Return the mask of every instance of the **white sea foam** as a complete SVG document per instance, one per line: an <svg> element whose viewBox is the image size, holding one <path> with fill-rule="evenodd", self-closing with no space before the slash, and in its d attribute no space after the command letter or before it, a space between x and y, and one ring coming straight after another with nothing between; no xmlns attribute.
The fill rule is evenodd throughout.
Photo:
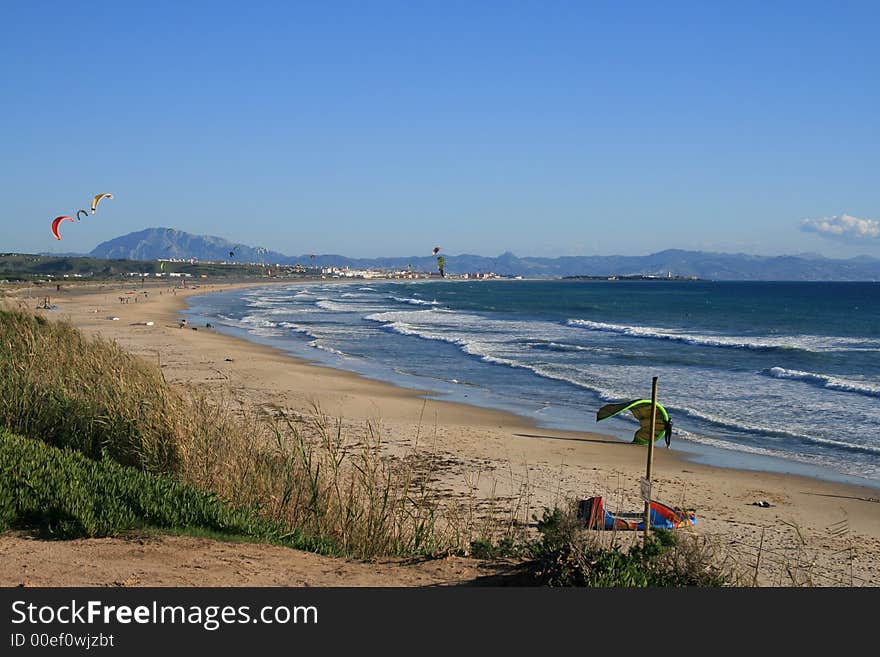
<svg viewBox="0 0 880 657"><path fill-rule="evenodd" d="M348 356L344 352L336 349L320 342L317 338L308 343L309 346L315 348L340 356Z"/></svg>
<svg viewBox="0 0 880 657"><path fill-rule="evenodd" d="M371 315L367 319L384 322L384 328L396 333L415 336L429 340L442 341L456 345L466 354L476 357L485 362L528 370L544 378L565 382L592 391L606 401L618 400L627 396L624 386L619 389L596 382L599 378L581 368L564 364L532 362L510 351L508 339L492 339L492 335L464 335L459 331L433 321L432 326L419 325L418 320L428 320L434 310L421 311L390 312ZM872 454L880 454L880 447L866 445L783 429L789 422L774 427L775 422L756 423L741 417L725 416L708 412L688 405L669 405L669 409L726 429L779 437L786 440L792 440ZM457 328L467 321L467 316L460 314ZM767 419L771 420L775 417L768 414ZM624 366L618 366L616 370L621 370Z"/></svg>
<svg viewBox="0 0 880 657"><path fill-rule="evenodd" d="M276 326L276 323L267 319L262 314L253 313L255 314L250 314L243 317L239 320L242 325L249 327L272 328Z"/></svg>
<svg viewBox="0 0 880 657"><path fill-rule="evenodd" d="M695 443L729 451L769 457L792 461L812 466L827 467L844 473L861 477L876 478L880 472L880 468L868 464L862 461L853 464L824 455L811 454L807 455L785 450L775 449L729 441L683 430L675 427L673 441L676 437Z"/></svg>
<svg viewBox="0 0 880 657"><path fill-rule="evenodd" d="M279 328L283 328L295 331L303 334L314 339L318 339L320 337L312 332L311 328L292 322L280 322L278 325Z"/></svg>
<svg viewBox="0 0 880 657"><path fill-rule="evenodd" d="M338 300L326 299L316 301L315 306L325 311L336 312L367 313L384 310L386 306L377 305L373 303L361 303L354 301L350 301L342 302Z"/></svg>
<svg viewBox="0 0 880 657"><path fill-rule="evenodd" d="M282 299L268 298L261 297L253 300L248 303L248 308L263 309L269 309L278 307L284 303Z"/></svg>
<svg viewBox="0 0 880 657"><path fill-rule="evenodd" d="M318 300L315 305L322 309L335 312L353 312L361 309L361 307L350 303L341 303L337 301L327 300Z"/></svg>
<svg viewBox="0 0 880 657"><path fill-rule="evenodd" d="M284 334L276 328L272 327L256 326L248 329L248 333L259 336L264 337L278 337Z"/></svg>
<svg viewBox="0 0 880 657"><path fill-rule="evenodd" d="M787 369L780 367L772 367L761 373L777 379L788 379L816 384L831 390L854 393L874 397L880 397L880 385L867 382L854 380L811 372Z"/></svg>
<svg viewBox="0 0 880 657"><path fill-rule="evenodd" d="M436 300L428 301L416 298L405 298L393 296L389 298L391 298L396 301L402 303L419 306L439 306L440 304Z"/></svg>
<svg viewBox="0 0 880 657"><path fill-rule="evenodd" d="M592 347L588 347L579 345L549 341L542 341L528 340L524 343L535 349L540 349L552 351L567 352L593 352L602 350Z"/></svg>
<svg viewBox="0 0 880 657"><path fill-rule="evenodd" d="M567 325L594 331L610 332L637 338L671 340L700 346L721 347L762 350L775 349L795 349L819 352L850 351L880 351L880 341L863 338L854 338L838 336L793 335L789 336L735 336L689 333L684 330L645 326L615 324L578 319L569 319Z"/></svg>

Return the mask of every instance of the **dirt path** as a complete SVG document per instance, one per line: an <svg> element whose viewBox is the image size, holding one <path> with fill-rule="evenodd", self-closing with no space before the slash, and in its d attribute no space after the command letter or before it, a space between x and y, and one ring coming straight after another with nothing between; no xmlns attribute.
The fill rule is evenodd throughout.
<svg viewBox="0 0 880 657"><path fill-rule="evenodd" d="M107 586L232 587L236 586L395 587L459 585L502 573L503 567L474 560L452 557L424 560L385 559L364 562L333 558L277 546L228 542L183 536L152 536L128 539L109 538L62 541L37 540L24 534L8 532L0 536L0 586L47 586L94 587Z"/></svg>

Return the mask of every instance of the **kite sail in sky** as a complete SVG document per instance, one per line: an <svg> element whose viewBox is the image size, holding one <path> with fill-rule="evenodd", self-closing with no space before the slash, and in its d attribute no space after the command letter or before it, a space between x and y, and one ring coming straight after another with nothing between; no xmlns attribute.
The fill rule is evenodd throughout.
<svg viewBox="0 0 880 657"><path fill-rule="evenodd" d="M59 230L60 223L64 221L70 221L72 222L81 221L83 217L87 217L89 212L83 209L80 209L75 213L76 219L65 215L56 217L51 224L51 230L56 240L62 240ZM92 201L91 206L91 212L93 215L96 211L98 203L104 198L113 198L112 194L108 193L103 193L95 196Z"/></svg>
<svg viewBox="0 0 880 657"><path fill-rule="evenodd" d="M76 222L73 218L69 216L59 216L52 221L51 228L53 234L58 241L62 239L59 232L59 224L64 221Z"/></svg>
<svg viewBox="0 0 880 657"><path fill-rule="evenodd" d="M102 193L96 195L93 199L91 205L91 213L94 214L100 201L105 198L113 199L113 195L109 193Z"/></svg>

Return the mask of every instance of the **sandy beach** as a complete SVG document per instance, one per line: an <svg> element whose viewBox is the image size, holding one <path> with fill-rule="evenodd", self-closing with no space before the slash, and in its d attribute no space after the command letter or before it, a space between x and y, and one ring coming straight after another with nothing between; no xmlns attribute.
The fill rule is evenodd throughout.
<svg viewBox="0 0 880 657"><path fill-rule="evenodd" d="M159 363L169 383L206 390L217 399L260 408L280 408L311 415L317 407L356 434L369 421L379 424L388 454L418 453L435 463L435 488L451 496L467 496L501 505L521 505L523 518L562 501L602 495L619 511L640 510L639 479L644 476L646 449L600 434L542 429L514 414L426 398L422 391L408 390L291 357L276 350L218 333L206 326L181 326L179 319L189 296L254 283L196 283L188 289L172 289L167 283L142 290L118 285L46 292L57 309L37 311L52 319L67 319L87 333L102 335L143 358ZM730 559L755 572L759 585L880 586L880 493L875 489L781 474L719 468L686 461L679 452L658 448L654 464L654 499L696 511L696 532L713 539ZM275 547L230 544L175 537L150 537L147 547L116 539L46 543L8 534L0 537L0 585L303 585L375 585L398 586L459 583L486 573L484 567L470 560L441 560L446 566L392 562L369 564L328 559ZM73 567L79 563L103 563L104 558L114 566L103 569ZM41 295L19 297L19 301L33 308ZM220 567L231 561L243 565L234 569ZM768 501L771 507L756 507L755 501ZM51 574L40 564L55 563Z"/></svg>

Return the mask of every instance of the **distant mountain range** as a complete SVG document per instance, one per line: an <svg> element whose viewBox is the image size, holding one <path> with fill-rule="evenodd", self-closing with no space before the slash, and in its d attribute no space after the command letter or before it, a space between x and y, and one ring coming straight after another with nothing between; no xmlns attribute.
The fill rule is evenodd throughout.
<svg viewBox="0 0 880 657"><path fill-rule="evenodd" d="M448 273L491 272L502 275L532 278L554 278L568 276L629 276L633 275L688 276L716 280L781 280L814 281L821 280L880 281L880 259L864 256L847 259L832 259L814 254L779 256L760 256L671 249L644 256L569 256L553 258L520 257L508 252L494 258L467 254L445 256L445 268ZM433 271L437 268L435 258L429 255L408 257L354 258L330 254L306 254L291 256L273 251L262 253L257 247L236 244L220 237L195 235L170 228L149 228L100 243L89 255L98 258L148 260L173 258L221 261L258 262L277 264L360 268L405 269L410 265L414 270ZM234 258L229 255L234 248Z"/></svg>

